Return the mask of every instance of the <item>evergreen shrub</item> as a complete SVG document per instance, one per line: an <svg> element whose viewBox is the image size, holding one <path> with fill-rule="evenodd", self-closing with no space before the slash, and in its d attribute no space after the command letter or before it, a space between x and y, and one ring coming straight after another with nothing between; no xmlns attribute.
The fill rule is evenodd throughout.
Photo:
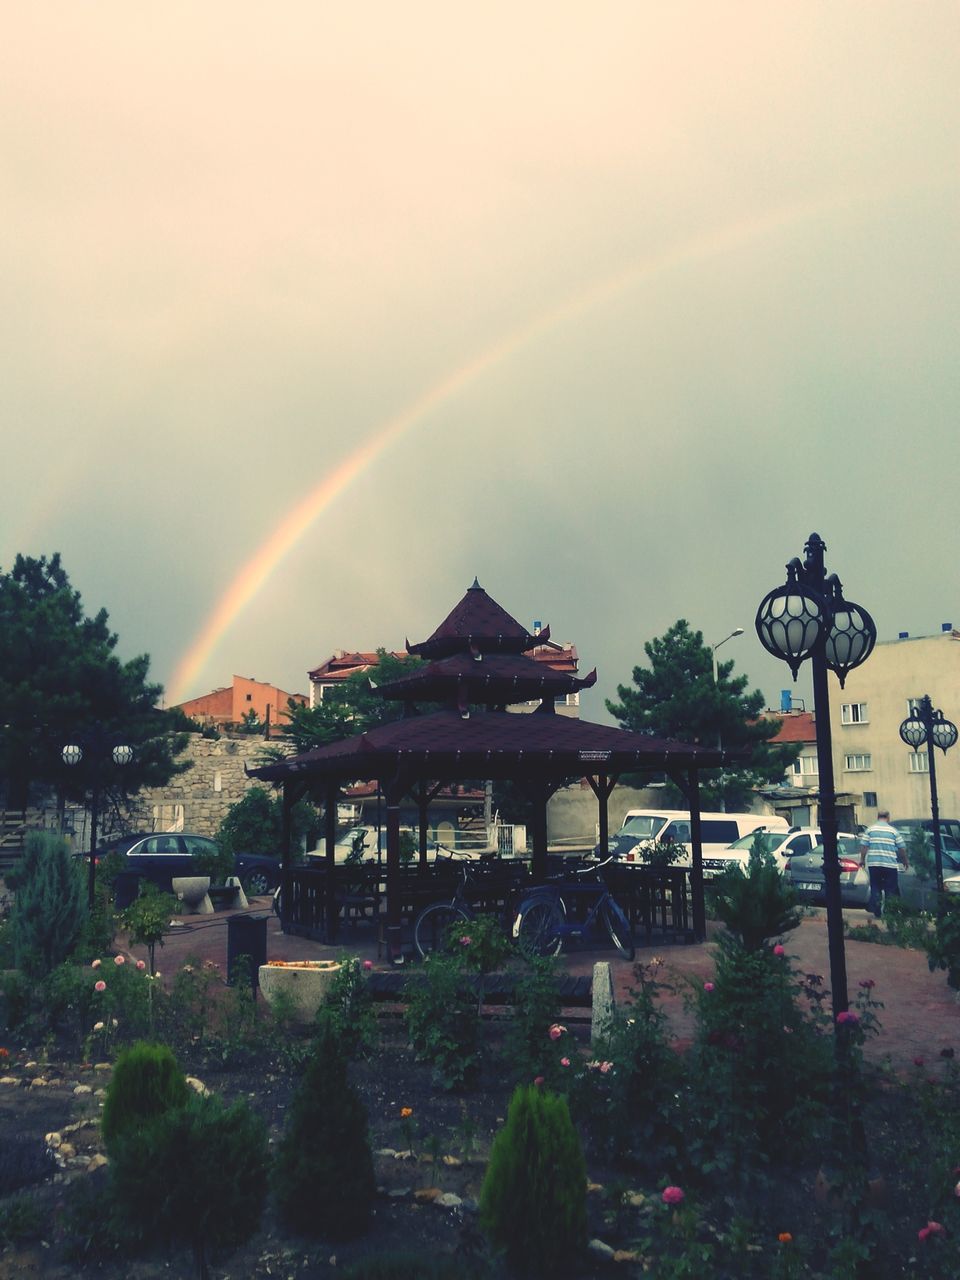
<svg viewBox="0 0 960 1280"><path fill-rule="evenodd" d="M290 1106L284 1132L278 1145L273 1173L273 1191L280 1216L293 1230L330 1239L348 1239L365 1231L377 1191L364 1106L348 1080L346 1061L338 1045L334 1026L329 1020L320 1020L315 1046Z"/></svg>
<svg viewBox="0 0 960 1280"><path fill-rule="evenodd" d="M494 1140L480 1196L480 1222L496 1247L504 1252L508 1264L522 1276L541 1276L572 1271L581 1259L586 1240L586 1166L580 1142L571 1120L566 1099L534 1084L517 1087L509 1105L506 1123Z"/></svg>
<svg viewBox="0 0 960 1280"><path fill-rule="evenodd" d="M268 1151L266 1125L244 1100L229 1106L213 1095L199 1096L189 1089L186 1103L155 1113L138 1126L131 1125L115 1136L111 1152L110 1201L115 1219L134 1241L142 1243L179 1241L191 1247L200 1277L208 1276L207 1254L245 1241L258 1230L267 1191Z"/></svg>
<svg viewBox="0 0 960 1280"><path fill-rule="evenodd" d="M25 839L23 856L17 867L17 890L11 914L13 949L17 968L42 977L71 955L81 936L87 917L87 901L82 866L72 856L64 840L47 832L29 832Z"/></svg>
<svg viewBox="0 0 960 1280"><path fill-rule="evenodd" d="M191 1092L172 1052L166 1045L138 1042L118 1056L104 1102L102 1118L102 1132L107 1149L112 1159L116 1145L127 1133L137 1130L159 1115L184 1106L191 1096Z"/></svg>

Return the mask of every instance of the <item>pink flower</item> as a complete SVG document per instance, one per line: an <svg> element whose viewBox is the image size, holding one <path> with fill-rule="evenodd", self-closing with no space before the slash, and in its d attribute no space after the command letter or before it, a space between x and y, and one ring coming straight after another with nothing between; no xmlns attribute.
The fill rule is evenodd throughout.
<svg viewBox="0 0 960 1280"><path fill-rule="evenodd" d="M960 1182L958 1182L954 1189L954 1196L960 1198Z"/></svg>
<svg viewBox="0 0 960 1280"><path fill-rule="evenodd" d="M125 962L125 957L119 954L114 957L114 962L116 966L122 966Z"/></svg>
<svg viewBox="0 0 960 1280"><path fill-rule="evenodd" d="M845 1025L855 1025L859 1023L858 1015L854 1011L846 1010L839 1013L836 1020L838 1024Z"/></svg>
<svg viewBox="0 0 960 1280"><path fill-rule="evenodd" d="M368 959L363 961L363 970L369 971L373 969L373 962Z"/></svg>
<svg viewBox="0 0 960 1280"><path fill-rule="evenodd" d="M570 1066L570 1059L567 1057L563 1057L560 1061L560 1065L565 1068Z"/></svg>
<svg viewBox="0 0 960 1280"><path fill-rule="evenodd" d="M145 963L142 959L136 961L136 967L138 971L143 971L146 967Z"/></svg>
<svg viewBox="0 0 960 1280"><path fill-rule="evenodd" d="M774 946L773 951L774 956L780 957L785 955L785 949L782 944L778 944Z"/></svg>
<svg viewBox="0 0 960 1280"><path fill-rule="evenodd" d="M537 1075L539 1076L535 1077L533 1082L536 1087L542 1087L545 1079L542 1075Z"/></svg>
<svg viewBox="0 0 960 1280"><path fill-rule="evenodd" d="M678 1205L684 1200L685 1194L680 1187L671 1185L666 1187L662 1194L662 1199L665 1204L670 1205Z"/></svg>
<svg viewBox="0 0 960 1280"><path fill-rule="evenodd" d="M555 1041L559 1039L562 1035L566 1033L566 1028L560 1024L553 1024L549 1029L548 1033L551 1040Z"/></svg>
<svg viewBox="0 0 960 1280"><path fill-rule="evenodd" d="M607 1074L613 1067L613 1063L608 1061L600 1062L599 1069L602 1074Z"/></svg>
<svg viewBox="0 0 960 1280"><path fill-rule="evenodd" d="M98 992L102 992L106 990L106 983L102 980L98 980L95 985L95 990Z"/></svg>
<svg viewBox="0 0 960 1280"><path fill-rule="evenodd" d="M875 987L876 983L873 979L866 979L859 982L859 987L866 990L869 990Z"/></svg>
<svg viewBox="0 0 960 1280"><path fill-rule="evenodd" d="M465 935L459 939L461 946L468 946L472 945L472 937Z"/></svg>
<svg viewBox="0 0 960 1280"><path fill-rule="evenodd" d="M938 1222L930 1220L926 1226L918 1231L918 1239L923 1242L932 1235L939 1235L944 1233L944 1226Z"/></svg>
<svg viewBox="0 0 960 1280"><path fill-rule="evenodd" d="M100 967L102 962L99 958L92 960L91 966L94 970Z"/></svg>
<svg viewBox="0 0 960 1280"><path fill-rule="evenodd" d="M703 984L703 990L707 993L712 993L715 989L714 983L708 981Z"/></svg>

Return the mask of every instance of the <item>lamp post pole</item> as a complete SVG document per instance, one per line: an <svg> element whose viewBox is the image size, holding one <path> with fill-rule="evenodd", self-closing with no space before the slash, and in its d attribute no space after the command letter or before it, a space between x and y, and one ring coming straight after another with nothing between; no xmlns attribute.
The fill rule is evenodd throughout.
<svg viewBox="0 0 960 1280"><path fill-rule="evenodd" d="M744 634L744 628L737 627L722 640L711 646L713 673L713 681L715 690L719 691L719 666L716 651L720 646L729 640ZM719 812L725 812L725 802L723 786L724 782L723 766L721 764L720 781ZM722 732L718 727L717 740L717 749L722 751Z"/></svg>
<svg viewBox="0 0 960 1280"><path fill-rule="evenodd" d="M103 764L109 760L120 767L132 762L134 753L131 747L119 741L116 735L107 734L98 729L84 734L62 748L61 759L70 767L78 767L87 753L92 767L92 779L90 789L90 845L88 857L88 906L93 909L95 901L96 854Z"/></svg>
<svg viewBox="0 0 960 1280"><path fill-rule="evenodd" d="M958 736L957 726L945 718L941 710L934 710L930 696L925 694L919 701L912 714L900 724L900 738L917 752L922 744L926 744L928 764L937 884L939 893L944 892L942 850L934 747L940 747L944 754L956 743Z"/></svg>
<svg viewBox="0 0 960 1280"><path fill-rule="evenodd" d="M829 715L828 669L836 672L842 688L848 672L866 660L876 641L876 625L863 607L844 600L840 581L835 574L827 575L824 564L825 543L813 532L806 543L804 561L795 558L787 564L787 584L768 593L758 608L756 623L757 634L767 651L789 664L795 680L800 666L808 657L812 664L819 784L819 821L822 834L832 1001L834 1020L848 1009L848 999L837 839L836 800Z"/></svg>

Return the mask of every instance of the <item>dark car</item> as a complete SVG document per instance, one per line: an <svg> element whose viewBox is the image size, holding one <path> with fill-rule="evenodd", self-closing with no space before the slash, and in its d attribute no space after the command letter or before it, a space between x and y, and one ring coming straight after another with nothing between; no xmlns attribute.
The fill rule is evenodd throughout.
<svg viewBox="0 0 960 1280"><path fill-rule="evenodd" d="M112 853L119 854L124 862L116 886L117 905L122 908L135 898L141 881L152 883L165 892L172 892L172 878L208 873L210 862L219 858L220 846L210 837L184 832L150 832L130 835L113 840L97 848L100 858ZM257 895L270 892L279 881L279 860L262 855L237 854L234 860L234 872L240 879L246 893Z"/></svg>
<svg viewBox="0 0 960 1280"><path fill-rule="evenodd" d="M256 896L272 892L279 885L281 877L281 862L279 858L261 854L237 853L234 858L234 869L247 895Z"/></svg>

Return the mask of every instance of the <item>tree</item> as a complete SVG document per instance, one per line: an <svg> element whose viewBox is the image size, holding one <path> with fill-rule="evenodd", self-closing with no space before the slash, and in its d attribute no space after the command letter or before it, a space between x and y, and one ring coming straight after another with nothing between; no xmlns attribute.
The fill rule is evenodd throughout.
<svg viewBox="0 0 960 1280"><path fill-rule="evenodd" d="M189 766L174 759L187 743L184 735L170 734L167 714L156 709L163 687L148 682L149 657L144 654L124 663L114 653L118 637L109 630L106 609L89 618L62 567L59 552L48 559L17 556L12 571L0 574L0 784L5 784L8 805L25 808L36 788L56 788L69 799L81 800L89 794L94 777L104 791L119 799L147 786L162 786ZM132 763L121 768L103 762L93 750L72 770L62 763L61 748L95 729L107 736L125 741L136 750Z"/></svg>
<svg viewBox="0 0 960 1280"><path fill-rule="evenodd" d="M421 659L411 656L399 658L380 647L377 651L377 664L372 672L360 671L353 673L339 685L326 691L322 700L314 707L303 706L291 699L288 703L288 720L283 726L285 738L292 743L298 754L366 731L380 724L388 723L403 718L403 702L384 699L377 690L402 676L409 675L421 665Z"/></svg>
<svg viewBox="0 0 960 1280"><path fill-rule="evenodd" d="M217 836L221 851L232 859L235 854L245 852L278 854L282 847L282 799L277 795L272 795L263 787L255 786L248 789L242 798L231 806L220 825ZM300 801L293 808L291 818L294 844L319 826L319 820L316 811L308 801Z"/></svg>
<svg viewBox="0 0 960 1280"><path fill-rule="evenodd" d="M748 807L754 787L779 782L799 753L799 745L771 744L781 725L779 718L762 716L765 700L759 689L747 693L748 677L732 675L734 662L718 663L716 683L713 674L713 653L699 631L691 631L686 619L679 619L664 635L644 644L649 668L635 667L631 676L636 687L618 686L619 703L607 700L607 709L623 727L645 735L728 750L750 752L746 765L701 773L701 805L706 809L718 807L720 801L730 811Z"/></svg>

